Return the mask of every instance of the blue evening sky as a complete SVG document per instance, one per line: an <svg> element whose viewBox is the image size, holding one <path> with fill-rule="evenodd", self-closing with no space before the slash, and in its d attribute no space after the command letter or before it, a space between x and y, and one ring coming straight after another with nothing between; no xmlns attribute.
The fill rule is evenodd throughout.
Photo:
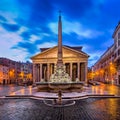
<svg viewBox="0 0 120 120"><path fill-rule="evenodd" d="M0 0L0 57L4 57L9 58L16 61L26 61L31 59L29 58L39 52L39 48L44 47L52 47L57 45L57 37L58 11L61 10L62 12L63 36L63 44L73 46L83 46L83 51L90 55L89 60L89 66L92 66L99 58L113 43L112 35L120 19L120 0Z"/></svg>

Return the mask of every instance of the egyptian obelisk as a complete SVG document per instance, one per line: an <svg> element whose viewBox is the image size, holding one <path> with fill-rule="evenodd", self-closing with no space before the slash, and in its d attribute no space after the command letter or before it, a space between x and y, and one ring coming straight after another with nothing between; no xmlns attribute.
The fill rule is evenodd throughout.
<svg viewBox="0 0 120 120"><path fill-rule="evenodd" d="M62 56L63 58L62 53L62 26L61 15L61 11L59 11L59 15L58 26L58 48L57 61L57 66L62 66L63 64Z"/></svg>

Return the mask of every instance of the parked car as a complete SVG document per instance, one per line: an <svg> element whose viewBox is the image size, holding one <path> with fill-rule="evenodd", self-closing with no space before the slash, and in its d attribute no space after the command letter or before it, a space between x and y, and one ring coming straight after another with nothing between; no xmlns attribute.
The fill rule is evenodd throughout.
<svg viewBox="0 0 120 120"><path fill-rule="evenodd" d="M33 83L33 81L24 81L23 84L29 86L27 85L32 85Z"/></svg>
<svg viewBox="0 0 120 120"><path fill-rule="evenodd" d="M90 80L89 79L88 84L92 85L96 86L94 85L99 85L101 84L97 81Z"/></svg>

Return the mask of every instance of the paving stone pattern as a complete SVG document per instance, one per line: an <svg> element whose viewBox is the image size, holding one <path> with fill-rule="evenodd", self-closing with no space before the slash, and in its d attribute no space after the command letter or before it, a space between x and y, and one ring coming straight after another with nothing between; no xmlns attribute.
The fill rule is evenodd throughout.
<svg viewBox="0 0 120 120"><path fill-rule="evenodd" d="M74 106L64 107L59 108L46 106L43 102L43 101L38 100L26 99L0 99L0 120L120 120L120 99L118 98L88 98L90 99L78 100L77 100L75 105Z"/></svg>

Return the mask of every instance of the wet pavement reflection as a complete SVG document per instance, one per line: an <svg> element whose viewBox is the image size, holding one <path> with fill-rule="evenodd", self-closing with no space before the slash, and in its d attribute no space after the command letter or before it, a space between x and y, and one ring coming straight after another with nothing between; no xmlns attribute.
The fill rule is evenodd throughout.
<svg viewBox="0 0 120 120"><path fill-rule="evenodd" d="M100 94L98 93L103 94L106 92L110 94L119 95L120 97L120 86L117 86L109 84L100 84L102 85L95 86L91 86L91 87L88 92L93 93L95 93L98 94L96 93Z"/></svg>
<svg viewBox="0 0 120 120"><path fill-rule="evenodd" d="M0 85L0 97L10 95L19 95L17 94L22 95L31 95L36 92L36 89L31 86L24 86L10 85Z"/></svg>
<svg viewBox="0 0 120 120"><path fill-rule="evenodd" d="M6 86L0 85L0 98L1 96L12 95L31 95L37 92L37 88L35 88L31 86L23 86L9 85ZM84 92L85 92L93 94L101 94L101 95L106 93L110 94L119 95L120 97L120 86L118 86L107 84L102 84L101 82L101 85L93 86L92 86L85 88Z"/></svg>
<svg viewBox="0 0 120 120"><path fill-rule="evenodd" d="M9 95L10 94L21 89L22 89L26 88L24 86L10 85L0 85L0 97L3 96Z"/></svg>
<svg viewBox="0 0 120 120"><path fill-rule="evenodd" d="M39 100L25 99L0 99L0 120L120 120L120 99L118 98L96 98L88 98L90 99L78 100L77 100L75 105L73 106L57 108L51 107L46 106L43 102Z"/></svg>

